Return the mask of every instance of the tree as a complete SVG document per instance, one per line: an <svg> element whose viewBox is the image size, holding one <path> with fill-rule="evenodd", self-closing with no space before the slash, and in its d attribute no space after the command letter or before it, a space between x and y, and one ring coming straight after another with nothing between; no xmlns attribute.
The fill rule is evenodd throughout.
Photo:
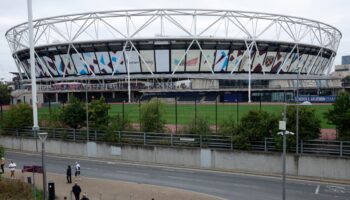
<svg viewBox="0 0 350 200"><path fill-rule="evenodd" d="M110 118L109 128L113 131L127 131L132 130L131 122L130 121L127 116L124 116L124 117L120 114L117 115Z"/></svg>
<svg viewBox="0 0 350 200"><path fill-rule="evenodd" d="M299 106L299 139L301 140L305 140L318 139L319 137L321 125L321 121L320 120L317 116L314 109L311 108L306 106ZM287 110L287 130L296 133L296 106L289 106Z"/></svg>
<svg viewBox="0 0 350 200"><path fill-rule="evenodd" d="M333 104L333 109L329 110L326 114L325 112L325 117L327 118L328 122L335 125L338 132L338 139L343 140L350 140L350 97L349 93L345 92L341 92L343 93L339 93L334 103Z"/></svg>
<svg viewBox="0 0 350 200"><path fill-rule="evenodd" d="M155 100L155 99L146 103L141 106L141 130L145 132L162 132L164 131L164 127L165 121L162 116L161 114L163 109L164 104L159 100Z"/></svg>
<svg viewBox="0 0 350 200"><path fill-rule="evenodd" d="M8 86L7 84L6 84L1 81L0 82L0 105L5 105L10 103L11 97L11 93L10 95L11 90Z"/></svg>
<svg viewBox="0 0 350 200"><path fill-rule="evenodd" d="M191 123L183 128L182 132L184 133L191 134L203 135L207 135L211 133L210 126L207 118L199 117L195 118L197 119L193 119Z"/></svg>
<svg viewBox="0 0 350 200"><path fill-rule="evenodd" d="M2 125L5 128L23 128L34 125L33 124L33 119L32 108L27 104L20 103L20 104L10 106L9 110L5 113L4 118Z"/></svg>
<svg viewBox="0 0 350 200"><path fill-rule="evenodd" d="M60 118L62 122L63 122L67 125L75 129L76 129L83 126L86 120L86 111L83 103L73 96L70 98L69 104L62 108Z"/></svg>
<svg viewBox="0 0 350 200"><path fill-rule="evenodd" d="M123 116L120 114L117 115L109 118L109 121L110 119L109 125L106 131L106 133L104 137L104 140L108 142L115 142L119 141L118 135L116 131L128 131L132 130L131 122L130 121L127 116Z"/></svg>
<svg viewBox="0 0 350 200"><path fill-rule="evenodd" d="M233 135L233 142L236 148L245 149L249 149L251 145L250 145L252 141L257 141L262 140L266 137L271 137L277 131L278 127L278 117L275 116L265 111L249 111L249 113L241 118L240 124L237 127L235 135Z"/></svg>
<svg viewBox="0 0 350 200"><path fill-rule="evenodd" d="M11 95L10 93L11 91L7 84L6 84L1 81L0 82L0 120L4 119L3 118L3 105L9 104L11 99Z"/></svg>
<svg viewBox="0 0 350 200"><path fill-rule="evenodd" d="M262 140L266 137L270 137L275 133L277 132L278 128L278 117L275 116L265 111L249 111L248 115L243 116L238 127L238 134L244 134L249 140L250 141Z"/></svg>
<svg viewBox="0 0 350 200"><path fill-rule="evenodd" d="M105 129L107 128L109 123L109 119L108 112L110 108L110 105L108 105L103 97L99 98L101 99L94 100L90 103L88 107L89 113L89 121L90 125L92 128L101 129Z"/></svg>
<svg viewBox="0 0 350 200"><path fill-rule="evenodd" d="M318 139L319 137L321 125L321 121L320 120L317 116L314 109L311 108L306 106L299 106L299 140L307 140ZM287 111L287 122L286 129L291 132L296 133L296 106L288 106ZM288 135L287 138L287 148L294 148L296 145L296 136L294 135ZM281 135L275 135L276 148L278 149L282 149L282 145L283 139Z"/></svg>

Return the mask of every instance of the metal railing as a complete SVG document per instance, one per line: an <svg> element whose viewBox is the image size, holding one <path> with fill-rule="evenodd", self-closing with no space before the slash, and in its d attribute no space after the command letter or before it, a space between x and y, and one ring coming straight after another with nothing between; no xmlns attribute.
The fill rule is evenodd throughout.
<svg viewBox="0 0 350 200"><path fill-rule="evenodd" d="M145 145L152 146L188 147L199 148L221 149L232 150L246 150L268 152L282 151L280 145L272 138L265 138L259 141L251 141L244 147L234 141L232 136L212 135L175 134L163 133L150 133L142 132L120 131L109 132L97 130L90 130L88 134L86 130L82 130L59 128L41 128L40 131L48 133L48 138L77 142L93 141L100 142L108 142L118 144ZM300 154L312 154L336 156L350 156L350 141L320 140L309 140L307 141L301 141L299 145ZM34 138L36 137L30 127L24 129L4 129L0 130L0 135L27 138ZM288 152L295 152L295 146L288 148Z"/></svg>

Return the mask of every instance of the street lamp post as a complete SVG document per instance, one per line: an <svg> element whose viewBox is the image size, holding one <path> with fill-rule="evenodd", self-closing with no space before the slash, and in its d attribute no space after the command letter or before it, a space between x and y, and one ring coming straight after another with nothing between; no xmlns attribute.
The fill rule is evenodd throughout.
<svg viewBox="0 0 350 200"><path fill-rule="evenodd" d="M89 141L89 115L88 111L89 113L88 108L88 80L86 81L85 90L85 96L86 112L86 133L87 141Z"/></svg>
<svg viewBox="0 0 350 200"><path fill-rule="evenodd" d="M283 146L282 163L282 199L285 200L286 198L286 145L287 147L286 140L286 135L291 134L289 135L293 135L295 134L286 130L286 123L287 119L286 117L287 103L284 108L284 112L283 121L280 121L279 124L279 130L281 130L281 132L279 132L276 134L283 135Z"/></svg>
<svg viewBox="0 0 350 200"><path fill-rule="evenodd" d="M296 97L296 102L295 100L296 106L296 154L300 153L299 152L299 79L300 71L300 67L298 67L297 80Z"/></svg>
<svg viewBox="0 0 350 200"><path fill-rule="evenodd" d="M45 142L47 138L48 133L38 133L39 138L42 143L42 163L43 179L43 199L46 200L47 189L46 184L46 176L45 159Z"/></svg>

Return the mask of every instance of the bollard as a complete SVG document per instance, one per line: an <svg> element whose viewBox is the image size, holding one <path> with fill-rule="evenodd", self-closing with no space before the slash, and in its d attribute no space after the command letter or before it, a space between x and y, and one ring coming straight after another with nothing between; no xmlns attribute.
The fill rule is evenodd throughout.
<svg viewBox="0 0 350 200"><path fill-rule="evenodd" d="M54 182L49 182L48 185L49 200L54 200L55 198L55 186Z"/></svg>

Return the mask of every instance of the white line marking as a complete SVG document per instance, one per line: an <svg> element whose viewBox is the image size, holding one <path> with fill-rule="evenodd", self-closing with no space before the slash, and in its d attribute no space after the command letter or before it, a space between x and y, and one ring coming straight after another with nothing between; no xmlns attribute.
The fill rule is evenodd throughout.
<svg viewBox="0 0 350 200"><path fill-rule="evenodd" d="M315 194L319 194L320 185L318 185L315 191Z"/></svg>

